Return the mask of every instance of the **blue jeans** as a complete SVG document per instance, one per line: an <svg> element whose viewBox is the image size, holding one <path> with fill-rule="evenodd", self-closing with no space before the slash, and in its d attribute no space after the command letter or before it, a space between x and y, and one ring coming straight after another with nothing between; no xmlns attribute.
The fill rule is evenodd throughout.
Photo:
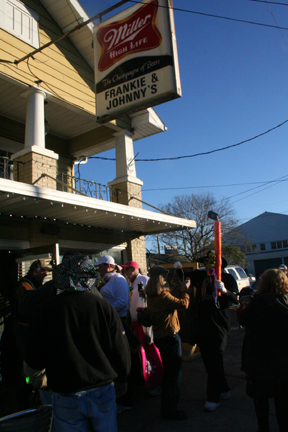
<svg viewBox="0 0 288 432"><path fill-rule="evenodd" d="M172 415L177 411L177 407L179 400L179 388L182 372L182 359L181 340L179 335L176 333L166 337L154 340L155 344L158 348L160 352L163 365L163 376L161 396L161 411L164 416Z"/></svg>
<svg viewBox="0 0 288 432"><path fill-rule="evenodd" d="M114 384L74 393L53 393L53 432L117 432L116 406Z"/></svg>

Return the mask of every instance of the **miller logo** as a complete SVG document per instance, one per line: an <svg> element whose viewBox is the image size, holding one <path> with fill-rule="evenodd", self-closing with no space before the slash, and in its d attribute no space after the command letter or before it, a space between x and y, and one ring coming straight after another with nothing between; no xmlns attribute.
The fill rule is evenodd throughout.
<svg viewBox="0 0 288 432"><path fill-rule="evenodd" d="M97 38L101 46L101 54L98 66L99 71L103 72L126 56L137 52L150 50L158 47L162 41L162 37L156 25L156 18L158 7L158 0L152 0L143 6L131 15L123 20L105 25L97 30Z"/></svg>

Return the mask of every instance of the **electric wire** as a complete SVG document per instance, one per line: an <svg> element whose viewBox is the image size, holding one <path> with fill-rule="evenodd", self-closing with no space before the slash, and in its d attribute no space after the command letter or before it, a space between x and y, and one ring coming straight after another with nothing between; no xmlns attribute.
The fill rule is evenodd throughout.
<svg viewBox="0 0 288 432"><path fill-rule="evenodd" d="M31 74L36 78L47 86L47 87L51 92L53 94L65 102L69 102L66 99L61 96L45 81L41 80L41 78L34 73L31 69L29 62L30 58L27 58L27 66ZM83 110L84 108L81 106L71 102L68 103L72 105L75 107L79 108ZM82 101L93 105L94 100L86 101L82 99Z"/></svg>
<svg viewBox="0 0 288 432"><path fill-rule="evenodd" d="M230 145L209 151L206 152L202 152L190 155L178 156L176 157L147 159L134 159L138 162L154 162L172 160L178 160L188 158L192 158L200 156L207 155L226 150L235 147L242 145L246 143L254 140L269 133L274 130L282 126L288 122L288 119L274 127L251 138L247 139L235 144ZM87 158L92 159L98 159L111 161L115 161L117 159L113 158L109 158L97 156L90 156Z"/></svg>
<svg viewBox="0 0 288 432"><path fill-rule="evenodd" d="M158 188L152 188L148 189L142 188L142 191L148 192L155 191L175 190L194 189L201 189L225 187L231 187L248 185L259 184L260 186L264 186L270 183L278 182L280 180L275 180L265 181L259 182L253 182L239 183L235 183L223 185L224 184L218 185L212 185L196 186L178 187ZM284 181L288 181L288 179L286 180L281 180Z"/></svg>
<svg viewBox="0 0 288 432"><path fill-rule="evenodd" d="M251 191L265 186L268 184L269 184L269 188L270 187L274 186L284 181L287 181L287 179L288 175L286 175L284 176L272 181L264 182L264 184L255 187L228 197L228 199L230 199L237 196L247 193ZM248 196L255 195L253 194L252 194ZM262 189L261 191L258 192L262 192ZM270 184L273 183L275 184ZM263 189L264 190L267 188ZM284 180L285 178L286 180ZM247 198L246 196L245 198ZM239 199L238 201L240 201Z"/></svg>
<svg viewBox="0 0 288 432"><path fill-rule="evenodd" d="M283 33L279 27L278 23L269 5L269 2L266 0L265 1L265 2L273 19L278 27L281 35L284 41L284 42L288 48L288 44L285 38Z"/></svg>
<svg viewBox="0 0 288 432"><path fill-rule="evenodd" d="M248 24L261 26L273 28L280 28L283 30L288 30L288 28L286 27L279 27L276 25L269 24L256 22L254 21L240 19L222 16L220 15L211 14L202 12L195 11L179 8L172 7L172 8L163 5L159 5L159 7L169 9L173 9L171 10L176 11L188 13L205 16L209 17L222 19L232 21L244 23ZM134 3L141 4L145 4L145 2L139 2L135 0L128 0L129 2Z"/></svg>
<svg viewBox="0 0 288 432"><path fill-rule="evenodd" d="M242 199L247 199L247 198L259 193L263 192L265 190L274 186L276 185L274 184L275 185L270 185L260 191L255 192L245 197L239 199L235 201L232 201L232 204L234 204L238 202L244 200ZM278 182L278 183L279 184L281 181Z"/></svg>
<svg viewBox="0 0 288 432"><path fill-rule="evenodd" d="M287 6L288 6L288 4L287 3L277 2L272 1L260 0L248 0L252 2L267 3L276 5Z"/></svg>
<svg viewBox="0 0 288 432"><path fill-rule="evenodd" d="M38 49L31 52L26 55L20 59L12 61L3 59L0 59L0 62L9 63L19 64L20 62L25 60L29 57L33 57L37 53L48 47L69 35L73 32L80 29L86 25L90 24L91 22L101 18L105 14L127 2L139 4L147 4L141 1L131 0L123 0L118 3L112 6L106 10L90 18L84 22L80 23L70 30L62 35L44 45ZM171 9L174 11L187 13L199 15L227 20L237 22L254 25L284 30L288 30L288 27L284 27L265 23L261 23L253 21L234 18L228 17L196 11L185 9L173 7L169 7L162 5L158 7ZM268 2L270 3L279 4L287 6L288 5L284 3L280 3ZM252 1L261 1L259 0L249 0ZM264 4L266 2L263 0Z"/></svg>

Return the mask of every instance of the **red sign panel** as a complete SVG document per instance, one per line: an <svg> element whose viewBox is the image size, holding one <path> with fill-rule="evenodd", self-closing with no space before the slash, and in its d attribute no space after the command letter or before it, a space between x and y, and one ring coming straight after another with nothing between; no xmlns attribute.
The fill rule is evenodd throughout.
<svg viewBox="0 0 288 432"><path fill-rule="evenodd" d="M143 3L138 3L134 5L95 27L94 32L95 68L96 117L98 122L105 122L127 114L133 113L176 98L181 97L181 91L173 11L172 6L172 0L143 0Z"/></svg>
<svg viewBox="0 0 288 432"><path fill-rule="evenodd" d="M133 14L127 18L123 20L109 24L99 29L97 33L97 37L101 47L101 54L98 66L99 71L103 72L123 58L133 53L150 50L156 48L161 44L162 38L156 24L156 16L158 8L158 0L152 0L151 2L146 4Z"/></svg>

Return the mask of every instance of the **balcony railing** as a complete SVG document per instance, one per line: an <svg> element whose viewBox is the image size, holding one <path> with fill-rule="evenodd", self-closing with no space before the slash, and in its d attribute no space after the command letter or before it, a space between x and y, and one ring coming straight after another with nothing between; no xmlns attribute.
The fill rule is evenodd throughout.
<svg viewBox="0 0 288 432"><path fill-rule="evenodd" d="M57 190L65 191L69 192L72 188L75 194L83 194L90 197L103 200L111 201L112 199L111 193L113 195L117 194L118 190L105 185L100 184L90 180L82 179L79 177L73 176L63 173L57 173Z"/></svg>
<svg viewBox="0 0 288 432"><path fill-rule="evenodd" d="M50 176L50 175L43 173L38 179L33 182L33 184L37 184L41 178L48 177L56 182L56 186L57 190L62 191L83 195L97 199L110 201L119 202L118 197L120 190L89 180L83 179L79 177L69 175L65 173L56 172L56 178ZM14 178L13 165L13 161L8 157L0 156L0 178L14 180L18 181L18 178Z"/></svg>
<svg viewBox="0 0 288 432"><path fill-rule="evenodd" d="M1 156L0 159L0 178L8 179L12 180L14 179L13 166L13 162L10 158L5 156Z"/></svg>

